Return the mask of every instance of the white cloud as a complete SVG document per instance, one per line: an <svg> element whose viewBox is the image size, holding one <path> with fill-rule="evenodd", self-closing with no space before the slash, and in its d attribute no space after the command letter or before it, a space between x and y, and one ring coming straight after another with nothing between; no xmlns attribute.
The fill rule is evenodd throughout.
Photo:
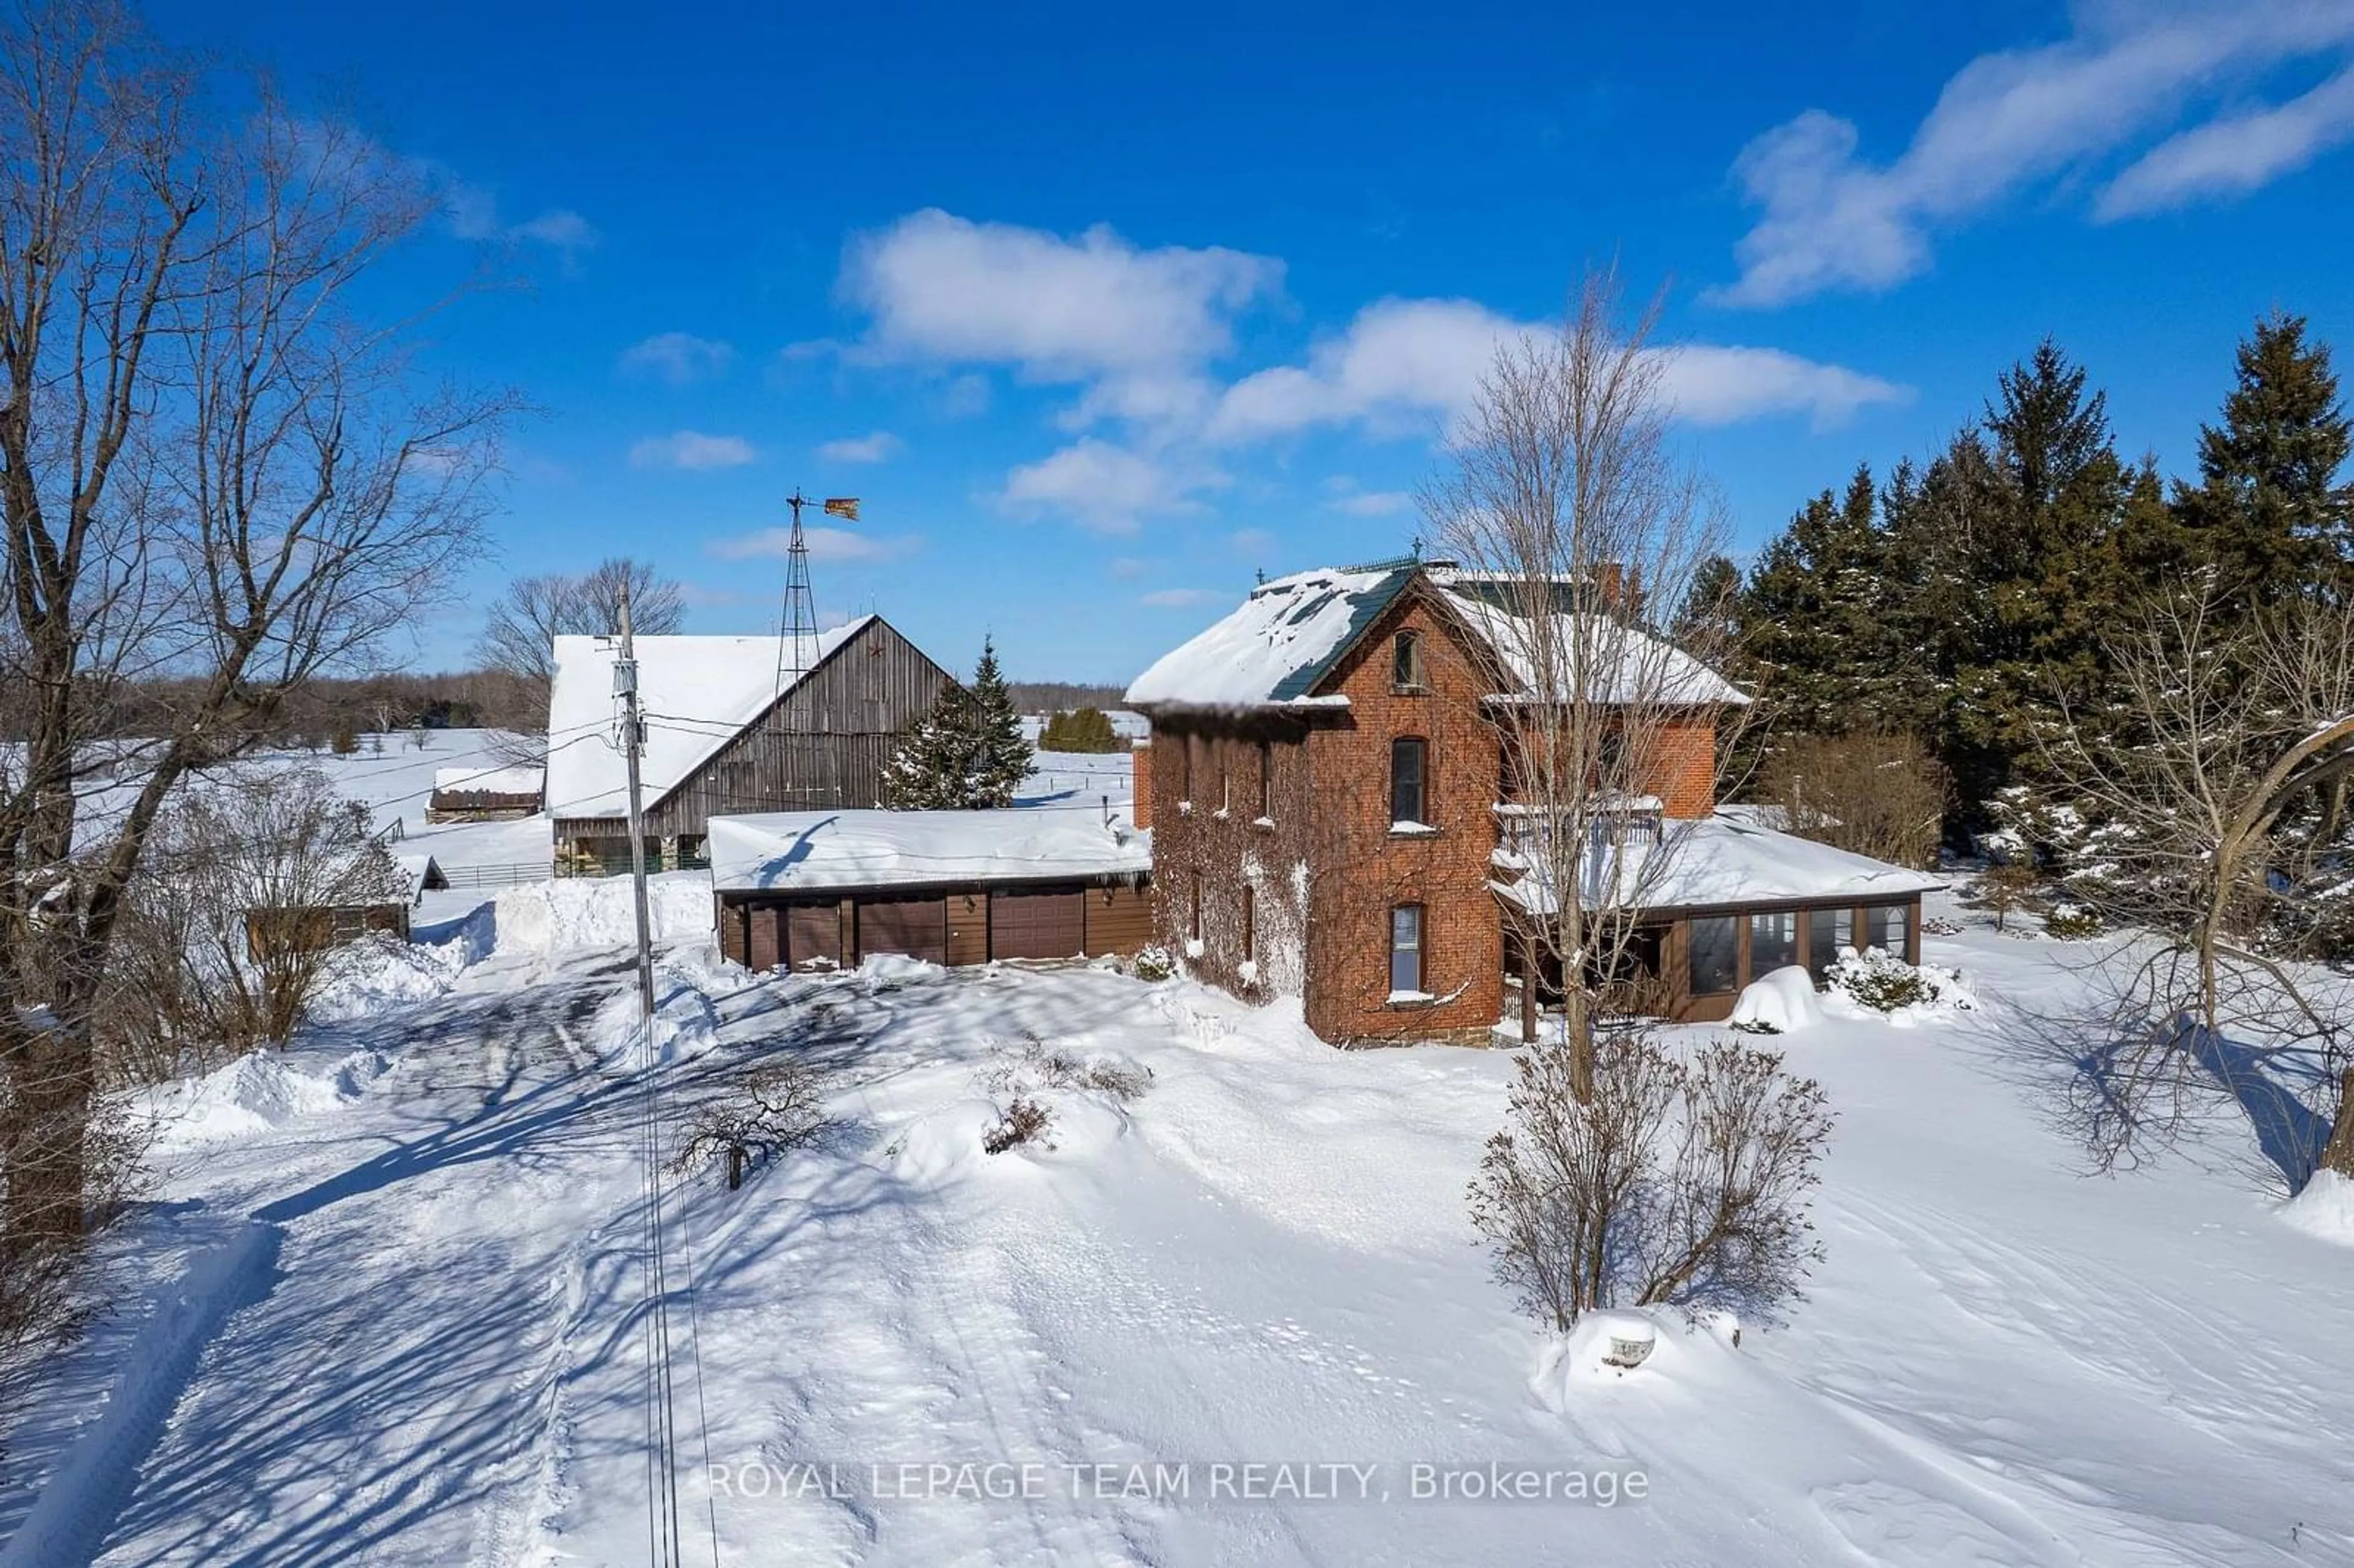
<svg viewBox="0 0 2354 1568"><path fill-rule="evenodd" d="M869 464L885 461L905 446L898 437L887 431L877 430L864 437L841 439L821 444L817 449L818 457L827 461L841 463Z"/></svg>
<svg viewBox="0 0 2354 1568"><path fill-rule="evenodd" d="M556 250L569 263L580 250L596 247L602 236L583 216L568 208L550 208L519 223L505 222L493 192L461 179L444 166L425 159L415 162L440 187L444 210L451 231L461 238L514 244L540 244Z"/></svg>
<svg viewBox="0 0 2354 1568"><path fill-rule="evenodd" d="M2354 68L2341 71L2303 95L2275 107L2222 117L2167 140L2120 174L2101 194L2094 215L2107 220L2182 207L2200 199L2243 194L2302 167L2328 150L2354 139Z"/></svg>
<svg viewBox="0 0 2354 1568"><path fill-rule="evenodd" d="M880 358L1013 366L1029 381L1089 387L1073 419L1161 418L1208 395L1198 384L1198 367L1232 348L1234 319L1251 304L1278 291L1283 268L1274 260L1221 248L1138 248L1101 225L1073 238L1009 224L980 223L929 208L852 242L845 258L841 291L874 317L863 350Z"/></svg>
<svg viewBox="0 0 2354 1568"><path fill-rule="evenodd" d="M1363 310L1343 336L1317 344L1304 366L1285 366L1257 373L1229 388L1210 426L1214 435L1235 441L1316 426L1363 423L1379 435L1426 428L1434 433L1470 406L1501 342L1553 328L1512 321L1469 301L1385 300ZM1773 349L1694 344L1661 350L1661 386L1681 418L1710 426L1772 414L1804 412L1819 427L1839 423L1864 406L1904 400L1910 392L1885 380ZM1361 499L1363 515L1403 508Z"/></svg>
<svg viewBox="0 0 2354 1568"><path fill-rule="evenodd" d="M1394 515L1408 510L1414 505L1414 498L1405 492L1366 492L1346 494L1328 503L1330 509L1351 516L1370 518Z"/></svg>
<svg viewBox="0 0 2354 1568"><path fill-rule="evenodd" d="M1233 596L1211 589L1181 588L1157 590L1140 596L1139 603L1158 608L1187 608L1224 602Z"/></svg>
<svg viewBox="0 0 2354 1568"><path fill-rule="evenodd" d="M667 467L691 471L711 471L753 463L758 454L745 439L730 435L711 435L691 430L681 430L667 436L643 439L633 445L629 454L631 466L642 468Z"/></svg>
<svg viewBox="0 0 2354 1568"><path fill-rule="evenodd" d="M898 558L916 549L921 541L913 536L884 536L824 526L806 526L803 534L812 561L868 562ZM773 527L707 544L705 553L722 559L784 558L789 552L790 531L786 527Z"/></svg>
<svg viewBox="0 0 2354 1568"><path fill-rule="evenodd" d="M1386 299L1362 309L1344 334L1315 345L1305 366L1278 366L1246 377L1226 390L1210 424L1214 438L1243 440L1315 426L1365 419L1394 429L1420 421L1436 431L1444 417L1468 405L1500 342L1527 329L1470 301Z"/></svg>
<svg viewBox="0 0 2354 1568"><path fill-rule="evenodd" d="M1910 401L1911 389L1868 375L1769 348L1691 344L1662 350L1661 389L1681 418L1696 425L1716 426L1774 414L1804 411L1817 429L1838 426L1865 407Z"/></svg>
<svg viewBox="0 0 2354 1568"><path fill-rule="evenodd" d="M665 332L644 339L626 349L620 357L620 368L625 371L652 374L674 386L683 386L723 372L733 360L735 351L729 344L682 332Z"/></svg>
<svg viewBox="0 0 2354 1568"><path fill-rule="evenodd" d="M1045 509L1064 513L1095 532L1132 535L1145 516L1191 510L1191 492L1221 482L1217 475L1182 476L1156 458L1091 438L1072 444L1038 461L1015 467L1010 473L998 499L1016 510Z"/></svg>
<svg viewBox="0 0 2354 1568"><path fill-rule="evenodd" d="M2079 7L2075 34L2058 44L1981 55L1954 75L1899 158L1883 165L1861 158L1854 123L1812 109L1752 140L1735 163L1733 174L1762 217L1735 248L1742 276L1711 296L1724 304L1776 305L1836 288L1884 290L1928 267L1932 230L1988 210L2008 196L2124 149L2221 92L2292 60L2354 44L2354 6L2344 0L2210 0L2195 5L2089 4ZM2200 164L2259 182L2318 153L2334 105L2309 108L2300 152L2296 126L2218 132L2213 141L2177 154L2183 165L2132 177L2123 196L2103 198L2119 213L2220 188Z"/></svg>

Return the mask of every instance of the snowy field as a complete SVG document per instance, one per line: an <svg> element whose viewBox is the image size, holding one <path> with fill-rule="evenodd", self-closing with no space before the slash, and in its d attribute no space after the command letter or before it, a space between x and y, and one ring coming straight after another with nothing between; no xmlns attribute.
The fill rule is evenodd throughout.
<svg viewBox="0 0 2354 1568"><path fill-rule="evenodd" d="M662 881L662 1081L682 1101L739 1061L790 1057L831 1066L838 1135L729 1192L701 1177L675 1214L693 1259L692 1307L673 1259L691 1556L715 1528L722 1564L2348 1564L2354 1552L2354 1247L2295 1224L2226 1145L2122 1179L2092 1179L2041 1115L2050 1030L2080 993L2089 948L1976 930L1926 943L1929 961L1959 967L1980 1006L1899 1024L1840 1012L1777 1041L1840 1112L1817 1213L1829 1257L1790 1322L1728 1336L1666 1324L1651 1364L1622 1379L1555 1353L1491 1281L1465 1220L1464 1188L1503 1107L1510 1055L1440 1047L1341 1054L1312 1040L1292 1012L1098 969L941 970L892 959L842 977L748 979L714 962L694 876ZM621 1563L646 1561L630 976L620 916L582 884L506 892L437 948L389 951L338 985L335 1017L297 1047L168 1091L159 1189L112 1240L122 1305L13 1413L0 1499L0 1564ZM981 1152L1031 1042L1150 1073L1140 1097L1047 1088L1053 1148ZM1584 1500L1416 1500L1416 1465L1485 1476L1490 1464L1580 1475ZM953 1472L946 1489L999 1481L1013 1497L924 1496L924 1464L1011 1467Z"/></svg>

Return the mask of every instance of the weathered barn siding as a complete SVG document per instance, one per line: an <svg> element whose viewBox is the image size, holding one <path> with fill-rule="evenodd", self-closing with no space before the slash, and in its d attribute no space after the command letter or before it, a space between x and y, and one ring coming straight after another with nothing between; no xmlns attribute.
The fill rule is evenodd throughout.
<svg viewBox="0 0 2354 1568"><path fill-rule="evenodd" d="M766 714L732 737L684 779L646 807L645 821L648 838L702 837L710 816L830 807L871 808L881 804L882 771L905 729L929 710L952 677L879 617L864 632L836 649ZM615 818L560 818L554 826L557 839L618 839L620 854L627 855L626 837Z"/></svg>

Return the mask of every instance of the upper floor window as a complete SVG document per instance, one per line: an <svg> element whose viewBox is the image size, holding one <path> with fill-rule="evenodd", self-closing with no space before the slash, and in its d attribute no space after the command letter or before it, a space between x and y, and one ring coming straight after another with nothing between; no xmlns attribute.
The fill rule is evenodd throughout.
<svg viewBox="0 0 2354 1568"><path fill-rule="evenodd" d="M1391 761L1392 824L1426 825L1426 742L1417 737L1400 737L1393 740Z"/></svg>
<svg viewBox="0 0 2354 1568"><path fill-rule="evenodd" d="M1421 632L1409 630L1400 631L1394 641L1393 688L1399 691L1420 691L1426 688Z"/></svg>

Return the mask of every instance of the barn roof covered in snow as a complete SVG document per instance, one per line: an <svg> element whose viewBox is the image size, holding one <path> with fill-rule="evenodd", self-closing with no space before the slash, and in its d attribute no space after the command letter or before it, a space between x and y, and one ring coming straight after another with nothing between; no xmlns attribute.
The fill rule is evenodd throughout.
<svg viewBox="0 0 2354 1568"><path fill-rule="evenodd" d="M1418 580L1441 590L1458 627L1493 650L1512 688L1494 694L1508 701L1534 685L1532 672L1549 637L1554 649L1588 653L1600 674L1587 680L1593 701L1741 705L1750 699L1700 661L1620 617L1565 609L1535 620L1511 611L1494 591L1499 574L1462 572L1445 564L1408 559L1364 567L1305 571L1259 585L1237 609L1153 664L1129 686L1125 698L1134 707L1259 708L1273 706L1311 707L1333 700L1316 690L1373 624Z"/></svg>
<svg viewBox="0 0 2354 1568"><path fill-rule="evenodd" d="M435 770L433 792L438 795L483 795L537 798L542 789L543 770L539 766L518 766L488 768L447 768Z"/></svg>
<svg viewBox="0 0 2354 1568"><path fill-rule="evenodd" d="M708 842L715 890L832 893L880 886L981 883L1092 880L1137 875L1150 871L1150 837L1116 813L1109 826L1095 810L1050 806L977 810L894 811L875 810L816 810L711 817Z"/></svg>
<svg viewBox="0 0 2354 1568"><path fill-rule="evenodd" d="M1611 901L1650 909L1672 909L1848 899L1860 903L1904 899L1942 885L1929 874L1895 865L1774 829L1762 822L1753 809L1722 806L1708 818L1664 821L1661 846L1647 851L1631 845L1618 852L1625 868ZM1553 908L1548 878L1533 865L1517 882L1496 884L1498 893L1525 908L1543 914ZM1587 866L1592 888L1598 891L1608 883L1606 865Z"/></svg>
<svg viewBox="0 0 2354 1568"><path fill-rule="evenodd" d="M688 778L725 745L798 685L811 672L779 671L779 639L773 636L642 636L635 639L641 703L647 720L646 744L641 765L644 802L651 807ZM565 635L555 638L545 784L546 810L556 818L620 818L626 814L625 761L610 736L615 713L612 670L620 646L614 638ZM811 671L876 618L869 616L820 634Z"/></svg>

